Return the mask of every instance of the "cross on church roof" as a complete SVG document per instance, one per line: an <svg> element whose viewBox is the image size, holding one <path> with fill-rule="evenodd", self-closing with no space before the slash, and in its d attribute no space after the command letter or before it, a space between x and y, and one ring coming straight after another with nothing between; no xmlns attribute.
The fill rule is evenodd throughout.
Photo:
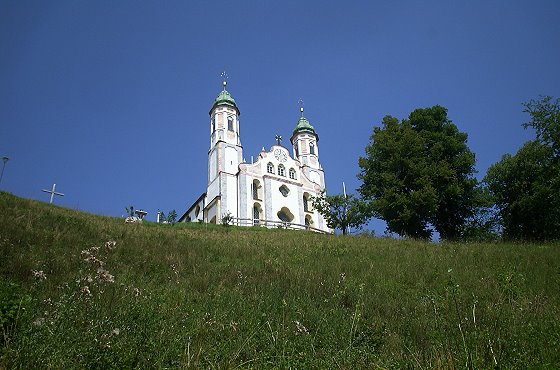
<svg viewBox="0 0 560 370"><path fill-rule="evenodd" d="M282 136L281 136L277 134L276 136L275 134L275 138L277 142L277 145L282 145L280 144L282 140Z"/></svg>
<svg viewBox="0 0 560 370"><path fill-rule="evenodd" d="M227 71L223 71L220 76L222 77L222 81L223 89L226 90L226 88L228 76L226 72Z"/></svg>
<svg viewBox="0 0 560 370"><path fill-rule="evenodd" d="M298 102L300 106L301 117L302 116L303 118L304 106L304 101L300 98Z"/></svg>

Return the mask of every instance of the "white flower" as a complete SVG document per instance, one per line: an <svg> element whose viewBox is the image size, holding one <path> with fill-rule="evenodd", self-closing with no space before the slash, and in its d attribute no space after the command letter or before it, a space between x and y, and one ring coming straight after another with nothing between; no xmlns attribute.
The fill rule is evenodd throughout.
<svg viewBox="0 0 560 370"><path fill-rule="evenodd" d="M47 280L45 279L47 278L45 274L41 269L40 271L32 270L33 277L40 281L43 280Z"/></svg>
<svg viewBox="0 0 560 370"><path fill-rule="evenodd" d="M98 279L102 282L110 283L114 283L114 276L112 275L106 270L102 268L99 268L97 271L97 275Z"/></svg>
<svg viewBox="0 0 560 370"><path fill-rule="evenodd" d="M82 293L88 296L91 296L91 294L90 290L88 286L84 286L81 290Z"/></svg>

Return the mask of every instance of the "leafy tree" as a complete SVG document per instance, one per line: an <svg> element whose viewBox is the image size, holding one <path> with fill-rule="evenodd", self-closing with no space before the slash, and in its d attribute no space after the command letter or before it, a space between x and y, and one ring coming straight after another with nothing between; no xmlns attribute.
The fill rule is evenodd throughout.
<svg viewBox="0 0 560 370"><path fill-rule="evenodd" d="M389 116L384 117L382 127L375 127L370 142L366 147L366 156L359 159L360 172L358 176L363 182L359 190L362 196L371 203L374 214L386 221L389 231L405 236L430 239L434 227L443 239L460 239L466 219L474 214L478 201L477 180L473 177L474 171L475 157L466 144L468 134L460 132L447 116L447 109L437 105L430 108L413 110L408 119L399 122L396 118Z"/></svg>
<svg viewBox="0 0 560 370"><path fill-rule="evenodd" d="M329 196L323 191L316 197L312 197L312 205L324 218L331 229L341 229L344 235L348 235L350 227L359 228L366 222L369 216L367 205L362 201L350 195L337 195Z"/></svg>
<svg viewBox="0 0 560 370"><path fill-rule="evenodd" d="M490 167L484 180L494 199L503 229L503 237L507 239L520 239L547 240L560 238L560 100L545 96L537 100L531 100L524 104L524 112L529 113L531 120L523 124L524 128L533 127L536 133L536 140L528 142L514 155L505 154L499 162Z"/></svg>
<svg viewBox="0 0 560 370"><path fill-rule="evenodd" d="M558 159L553 156L553 150L548 146L536 141L528 141L514 156L507 154L497 163L490 167L484 180L494 197L495 204L498 210L503 228L503 236L507 239L528 239L537 240L558 239L560 235L560 167Z"/></svg>
<svg viewBox="0 0 560 370"><path fill-rule="evenodd" d="M536 100L531 100L523 104L525 107L524 112L529 113L532 120L522 125L526 128L530 127L534 128L536 132L537 140L542 144L550 147L556 157L560 157L560 99L555 100L549 96L543 96Z"/></svg>
<svg viewBox="0 0 560 370"><path fill-rule="evenodd" d="M172 210L168 212L167 219L168 222L173 224L176 220L177 218L177 214L175 210Z"/></svg>

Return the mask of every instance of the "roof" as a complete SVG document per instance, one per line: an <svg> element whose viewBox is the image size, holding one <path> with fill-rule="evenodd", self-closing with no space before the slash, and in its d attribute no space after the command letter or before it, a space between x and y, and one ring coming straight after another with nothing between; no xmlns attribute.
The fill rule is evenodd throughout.
<svg viewBox="0 0 560 370"><path fill-rule="evenodd" d="M212 106L211 110L215 108L216 106L221 105L228 105L235 108L239 115L239 110L236 104L235 100L231 95L226 89L224 85L224 89L219 93L214 102Z"/></svg>

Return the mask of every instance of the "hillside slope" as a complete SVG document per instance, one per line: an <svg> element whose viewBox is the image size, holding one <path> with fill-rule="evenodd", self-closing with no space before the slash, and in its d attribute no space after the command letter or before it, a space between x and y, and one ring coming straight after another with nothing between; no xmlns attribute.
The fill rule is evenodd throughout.
<svg viewBox="0 0 560 370"><path fill-rule="evenodd" d="M91 215L0 193L0 317L3 332L0 344L0 367L13 368L259 368L495 368L560 367L560 249L558 245L514 244L436 244L368 237L344 237L293 231L199 225L124 224L123 220Z"/></svg>

